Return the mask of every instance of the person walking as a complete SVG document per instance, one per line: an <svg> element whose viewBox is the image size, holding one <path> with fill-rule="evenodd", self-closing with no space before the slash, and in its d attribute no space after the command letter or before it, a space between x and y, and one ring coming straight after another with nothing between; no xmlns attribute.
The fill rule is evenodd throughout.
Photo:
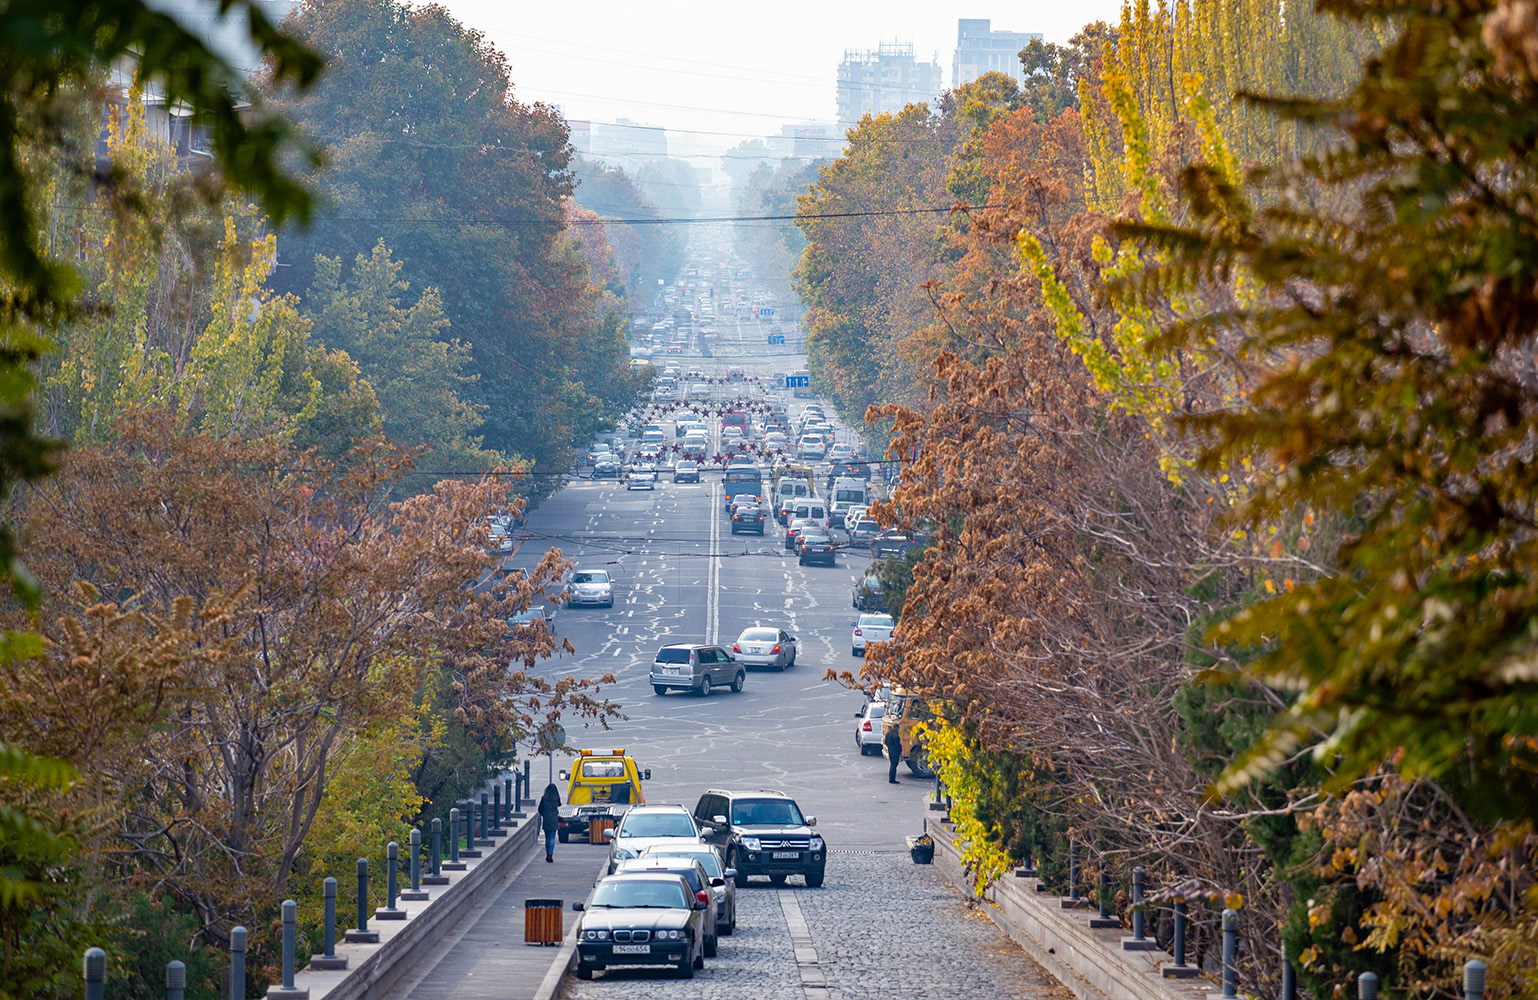
<svg viewBox="0 0 1538 1000"><path fill-rule="evenodd" d="M902 756L902 745L897 725L892 725L887 728L884 738L884 744L889 761L889 783L898 784L897 773L898 766Z"/></svg>
<svg viewBox="0 0 1538 1000"><path fill-rule="evenodd" d="M553 863L553 852L559 824L560 795L556 785L552 783L546 786L537 808L545 835L546 853L546 861Z"/></svg>

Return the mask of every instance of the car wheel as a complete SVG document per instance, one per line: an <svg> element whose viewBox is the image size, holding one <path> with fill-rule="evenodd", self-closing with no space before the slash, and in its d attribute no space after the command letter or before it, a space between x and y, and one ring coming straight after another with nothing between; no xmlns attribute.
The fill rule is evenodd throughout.
<svg viewBox="0 0 1538 1000"><path fill-rule="evenodd" d="M569 843L570 831L565 829L558 830L558 839L561 844Z"/></svg>
<svg viewBox="0 0 1538 1000"><path fill-rule="evenodd" d="M579 964L576 969L576 975L579 980L589 981L593 979L594 973L594 968Z"/></svg>
<svg viewBox="0 0 1538 1000"><path fill-rule="evenodd" d="M735 887L739 889L748 887L748 876L744 874L738 865L736 851L728 852L727 862L726 867L737 869L738 873L734 878Z"/></svg>
<svg viewBox="0 0 1538 1000"><path fill-rule="evenodd" d="M705 939L703 949L703 957L715 957L718 952L718 940L717 936L713 935Z"/></svg>
<svg viewBox="0 0 1538 1000"><path fill-rule="evenodd" d="M927 747L923 742L918 742L910 749L907 759L907 764L911 772L917 777L926 779L934 777L934 772L928 760Z"/></svg>
<svg viewBox="0 0 1538 1000"><path fill-rule="evenodd" d="M732 682L731 686L733 693L741 693L745 684L745 672L742 670L738 670Z"/></svg>
<svg viewBox="0 0 1538 1000"><path fill-rule="evenodd" d="M795 665L796 657L796 650L793 648L789 659L786 665L788 667L792 667Z"/></svg>
<svg viewBox="0 0 1538 1000"><path fill-rule="evenodd" d="M777 887L783 887L786 883L787 879L787 875L773 875L769 877L772 884Z"/></svg>
<svg viewBox="0 0 1538 1000"><path fill-rule="evenodd" d="M654 685L654 691L656 695L661 696L666 694L667 688L661 685Z"/></svg>
<svg viewBox="0 0 1538 1000"><path fill-rule="evenodd" d="M684 979L692 979L694 976L695 964L691 958L687 957L682 961L678 967L678 977Z"/></svg>
<svg viewBox="0 0 1538 1000"><path fill-rule="evenodd" d="M852 647L852 656L861 656L863 652L862 648L858 647Z"/></svg>
<svg viewBox="0 0 1538 1000"><path fill-rule="evenodd" d="M801 567L807 565L807 562L804 556L802 557L798 557L798 563Z"/></svg>
<svg viewBox="0 0 1538 1000"><path fill-rule="evenodd" d="M698 694L702 697L708 697L711 692L711 681L708 674L702 677L700 685L698 689Z"/></svg>
<svg viewBox="0 0 1538 1000"><path fill-rule="evenodd" d="M814 873L807 873L805 877L806 881L806 885L810 888L819 888L823 885L824 879L824 872L819 871Z"/></svg>

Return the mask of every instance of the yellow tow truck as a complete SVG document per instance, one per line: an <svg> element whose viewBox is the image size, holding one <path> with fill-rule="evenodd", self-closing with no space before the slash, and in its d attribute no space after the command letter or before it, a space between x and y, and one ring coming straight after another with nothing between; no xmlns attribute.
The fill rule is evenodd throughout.
<svg viewBox="0 0 1538 1000"><path fill-rule="evenodd" d="M607 750L581 750L570 771L560 771L560 779L568 784L559 812L558 836L561 843L567 843L573 833L587 839L593 820L610 820L614 822L632 805L645 803L642 781L651 779L650 769L641 770L623 748Z"/></svg>

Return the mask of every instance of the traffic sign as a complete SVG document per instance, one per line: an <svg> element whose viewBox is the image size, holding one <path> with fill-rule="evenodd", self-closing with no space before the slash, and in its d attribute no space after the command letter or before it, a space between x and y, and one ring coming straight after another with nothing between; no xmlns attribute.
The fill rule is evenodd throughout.
<svg viewBox="0 0 1538 1000"><path fill-rule="evenodd" d="M770 334L767 338L767 343L770 345L785 345L785 336L782 334Z"/></svg>
<svg viewBox="0 0 1538 1000"><path fill-rule="evenodd" d="M807 387L809 384L809 377L802 375L800 376L792 375L786 377L786 384L787 388Z"/></svg>
<svg viewBox="0 0 1538 1000"><path fill-rule="evenodd" d="M567 737L564 727L558 724L547 724L538 731L537 738L540 752L550 754L565 744Z"/></svg>

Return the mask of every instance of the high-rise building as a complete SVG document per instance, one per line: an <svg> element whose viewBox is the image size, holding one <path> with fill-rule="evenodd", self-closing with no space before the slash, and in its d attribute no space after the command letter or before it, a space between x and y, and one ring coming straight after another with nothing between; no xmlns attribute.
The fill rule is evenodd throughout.
<svg viewBox="0 0 1538 1000"><path fill-rule="evenodd" d="M840 123L855 123L866 111L877 114L899 111L908 104L928 102L937 96L943 86L941 69L937 61L921 62L916 58L912 43L881 43L877 50L846 50L838 71L837 109Z"/></svg>
<svg viewBox="0 0 1538 1000"><path fill-rule="evenodd" d="M1031 40L1043 38L1040 33L1001 31L990 30L991 19L958 19L958 45L954 54L951 87L957 88L991 71L1001 72L1019 81L1024 80L1018 54Z"/></svg>

